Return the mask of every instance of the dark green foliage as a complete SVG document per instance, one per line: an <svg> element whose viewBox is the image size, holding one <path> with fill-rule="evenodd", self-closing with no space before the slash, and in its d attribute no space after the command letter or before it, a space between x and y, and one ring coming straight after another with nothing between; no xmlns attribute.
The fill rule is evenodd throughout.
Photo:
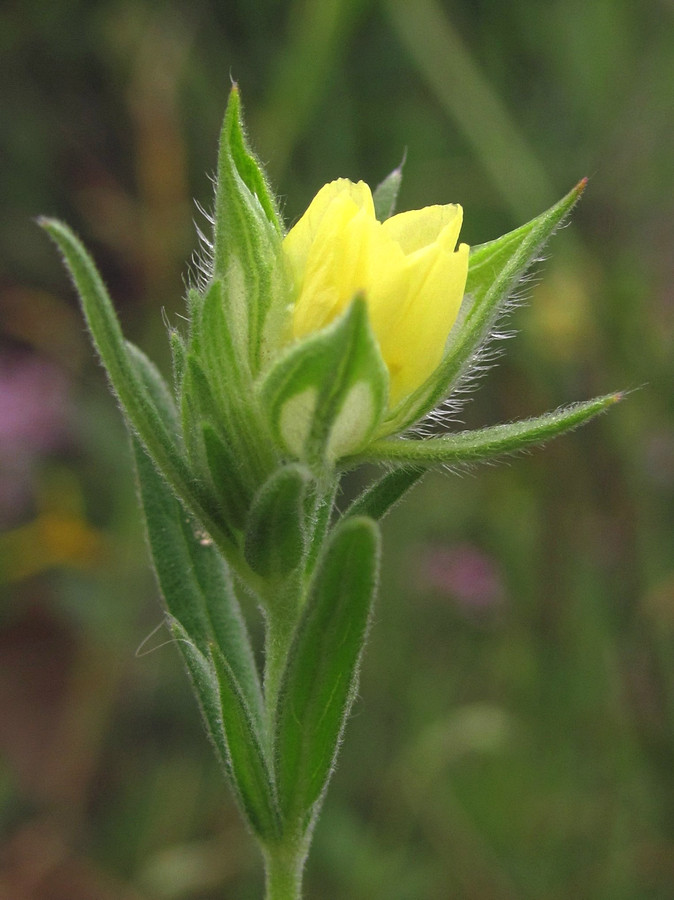
<svg viewBox="0 0 674 900"><path fill-rule="evenodd" d="M363 518L350 518L336 528L325 548L310 588L306 606L291 645L282 682L275 726L274 752L278 775L279 802L284 813L291 822L298 817L307 825L311 822L314 804L321 798L331 772L340 738L357 689L359 666L376 588L379 551L379 535L373 521Z"/></svg>

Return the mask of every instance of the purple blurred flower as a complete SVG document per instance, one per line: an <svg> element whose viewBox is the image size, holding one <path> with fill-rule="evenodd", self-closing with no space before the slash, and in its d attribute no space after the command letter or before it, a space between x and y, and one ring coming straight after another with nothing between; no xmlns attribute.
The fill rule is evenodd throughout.
<svg viewBox="0 0 674 900"><path fill-rule="evenodd" d="M0 524L9 524L26 502L30 493L32 473L39 458L62 445L66 436L69 410L67 377L63 371L52 363L33 355L13 352L0 355Z"/></svg>
<svg viewBox="0 0 674 900"><path fill-rule="evenodd" d="M464 543L451 546L438 546L430 548L425 553L421 563L421 574L425 586L438 593L449 596L467 612L477 612L489 610L501 605L505 598L505 589L499 572L492 558L472 544Z"/></svg>

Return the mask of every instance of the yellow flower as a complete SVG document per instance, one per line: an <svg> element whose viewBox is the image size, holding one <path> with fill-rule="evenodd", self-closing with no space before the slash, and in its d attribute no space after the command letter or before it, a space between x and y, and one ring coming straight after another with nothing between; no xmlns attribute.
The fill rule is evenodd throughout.
<svg viewBox="0 0 674 900"><path fill-rule="evenodd" d="M323 186L297 224L287 234L282 245L297 291L292 324L292 336L297 339L323 328L342 313L358 292L364 293L372 327L390 375L390 408L425 382L440 363L449 332L455 322L464 293L468 266L468 244L456 245L462 221L462 208L457 205L437 205L396 215L381 223L376 220L371 189L363 182L354 183L344 178Z"/></svg>

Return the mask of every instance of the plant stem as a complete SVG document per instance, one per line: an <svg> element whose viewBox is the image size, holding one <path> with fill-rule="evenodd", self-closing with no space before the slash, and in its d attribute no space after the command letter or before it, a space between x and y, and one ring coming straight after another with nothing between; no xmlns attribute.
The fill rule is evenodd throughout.
<svg viewBox="0 0 674 900"><path fill-rule="evenodd" d="M302 875L306 853L303 849L299 849L295 846L275 845L264 849L266 884L265 900L301 900L301 889Z"/></svg>

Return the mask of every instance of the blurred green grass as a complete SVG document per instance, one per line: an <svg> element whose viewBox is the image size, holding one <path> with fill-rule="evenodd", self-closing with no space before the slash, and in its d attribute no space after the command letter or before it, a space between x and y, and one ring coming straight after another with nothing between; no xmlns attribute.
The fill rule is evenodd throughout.
<svg viewBox="0 0 674 900"><path fill-rule="evenodd" d="M563 402L617 389L642 388L608 416L540 452L466 475L432 474L387 522L383 584L357 705L319 827L307 877L307 897L403 900L667 900L674 890L674 437L673 166L674 9L670 2L552 0L547 4L417 0L281 0L178 3L9 0L0 10L0 280L0 525L0 563L5 599L0 608L0 894L16 900L203 900L260 896L259 863L211 757L184 675L163 631L134 652L162 619L140 529L125 434L84 335L72 290L32 217L44 213L67 219L95 251L129 336L160 361L167 359L162 315L180 315L186 262L195 246L193 197L208 206L218 130L231 78L240 82L251 136L292 222L323 183L340 175L376 183L408 153L400 208L455 201L464 205L466 241L485 241L535 215L585 175L591 176L586 198L523 293L528 303L510 319L519 334L464 410L466 424L485 424L536 413Z"/></svg>

